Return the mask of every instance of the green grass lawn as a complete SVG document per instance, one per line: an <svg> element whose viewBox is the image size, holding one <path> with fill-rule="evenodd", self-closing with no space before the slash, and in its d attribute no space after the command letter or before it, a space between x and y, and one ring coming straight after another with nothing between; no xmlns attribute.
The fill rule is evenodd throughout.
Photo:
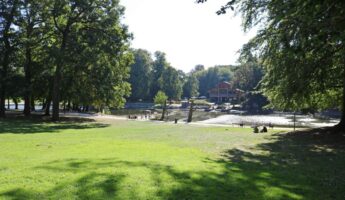
<svg viewBox="0 0 345 200"><path fill-rule="evenodd" d="M0 122L0 199L198 199L345 199L345 151L343 139L304 133L288 134L276 130L266 134L253 134L251 129L216 127L207 127L179 124L178 125L161 123L110 120L94 122L68 121L57 123L42 122L38 120L28 121L20 119L10 119Z"/></svg>

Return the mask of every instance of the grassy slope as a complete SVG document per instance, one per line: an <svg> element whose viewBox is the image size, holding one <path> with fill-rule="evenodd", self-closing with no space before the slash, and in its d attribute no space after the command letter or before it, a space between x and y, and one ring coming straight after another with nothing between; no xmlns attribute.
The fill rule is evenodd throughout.
<svg viewBox="0 0 345 200"><path fill-rule="evenodd" d="M252 134L250 129L215 127L204 127L143 122L123 121L110 121L81 123L67 122L58 124L12 120L0 122L0 199L143 199L345 199L345 152L343 144L335 144L333 140L303 135L298 136L282 133Z"/></svg>

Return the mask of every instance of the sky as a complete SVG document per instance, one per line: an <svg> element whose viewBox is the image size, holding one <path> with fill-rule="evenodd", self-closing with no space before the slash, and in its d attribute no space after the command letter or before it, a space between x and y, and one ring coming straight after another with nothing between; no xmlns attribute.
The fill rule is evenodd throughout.
<svg viewBox="0 0 345 200"><path fill-rule="evenodd" d="M175 68L188 72L198 64L201 64L207 67L218 65L237 64L238 51L250 38L254 36L254 30L245 34L242 28L240 16L234 16L230 10L228 14L219 16L215 12L228 0L210 0L206 3L202 4L196 4L194 0L121 0L120 4L126 7L126 10L123 22L129 26L129 31L134 34L134 39L131 43L133 48L140 48L148 50L152 53L156 51L161 51L166 53L168 62Z"/></svg>

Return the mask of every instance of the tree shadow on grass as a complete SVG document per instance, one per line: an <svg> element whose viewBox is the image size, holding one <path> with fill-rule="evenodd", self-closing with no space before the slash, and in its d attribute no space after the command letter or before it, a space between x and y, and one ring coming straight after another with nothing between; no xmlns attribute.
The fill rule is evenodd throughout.
<svg viewBox="0 0 345 200"><path fill-rule="evenodd" d="M162 199L296 199L344 199L345 195L345 152L343 135L336 137L315 132L299 132L287 134L277 134L268 142L252 147L246 147L242 149L230 149L225 151L221 159L213 159L205 158L203 161L205 165L210 165L208 170L195 168L186 170L179 169L175 166L164 165L159 163L140 161L125 161L114 158L98 159L76 159L56 160L35 168L35 170L46 170L55 173L63 173L84 174L81 178L61 183L55 187L43 192L28 191L22 188L15 189L2 193L0 197L8 197L14 199L35 199L39 197L51 199L61 199L66 187L72 186L77 188L73 194L76 199L143 199L132 184L124 181L132 174L121 170L125 169L131 171L139 168L148 171L149 179L154 183L142 182L149 187L155 187L155 192L151 198ZM99 173L99 169L109 169L113 172L105 172Z"/></svg>
<svg viewBox="0 0 345 200"><path fill-rule="evenodd" d="M50 121L50 119L45 118L41 116L30 117L32 118L16 117L11 117L4 119L0 119L0 134L25 134L46 133L57 132L68 129L83 129L100 128L104 128L109 126L108 124L98 123L97 124L95 120L86 118L73 118L69 117L63 118L58 122L55 123Z"/></svg>
<svg viewBox="0 0 345 200"><path fill-rule="evenodd" d="M229 167L234 167L240 169L250 180L258 182L256 184L262 191L266 188L270 188L278 194L289 194L285 199L345 199L345 137L341 135L333 135L327 132L328 129L319 129L310 130L281 134L275 134L270 143L264 143L256 146L252 149L231 149L224 152L225 159L216 161L225 164ZM264 152L260 154L254 153L254 149ZM272 198L276 200L281 198Z"/></svg>
<svg viewBox="0 0 345 200"><path fill-rule="evenodd" d="M76 180L73 182L65 182L60 184L52 189L45 192L39 192L32 190L28 190L21 188L19 188L0 194L0 198L9 198L15 200L22 200L51 199L71 199L64 193L68 193L68 188L77 188L73 190L75 199L111 199L115 197L118 189L118 183L125 177L122 175L115 175L104 173L89 173Z"/></svg>

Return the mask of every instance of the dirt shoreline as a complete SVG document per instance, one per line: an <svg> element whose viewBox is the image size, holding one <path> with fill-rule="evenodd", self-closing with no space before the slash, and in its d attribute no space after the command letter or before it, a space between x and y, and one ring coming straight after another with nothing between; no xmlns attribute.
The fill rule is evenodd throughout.
<svg viewBox="0 0 345 200"><path fill-rule="evenodd" d="M103 114L95 113L96 114L76 113L61 113L61 117L77 117L93 119L98 121L105 120L125 120L142 122L161 123L171 124L174 125L174 122L166 122L154 120L142 119L128 119L128 118L124 116L120 116ZM226 128L233 127L240 127L239 125L231 124L233 125L225 124L218 124L199 122L194 122L190 123L182 122L178 122L178 124L187 125L197 126L212 127L228 127ZM292 131L294 127L281 127L277 126L273 129L286 130ZM305 130L309 128L307 128L296 128L296 130ZM244 125L243 128L250 128L252 127L248 125Z"/></svg>

